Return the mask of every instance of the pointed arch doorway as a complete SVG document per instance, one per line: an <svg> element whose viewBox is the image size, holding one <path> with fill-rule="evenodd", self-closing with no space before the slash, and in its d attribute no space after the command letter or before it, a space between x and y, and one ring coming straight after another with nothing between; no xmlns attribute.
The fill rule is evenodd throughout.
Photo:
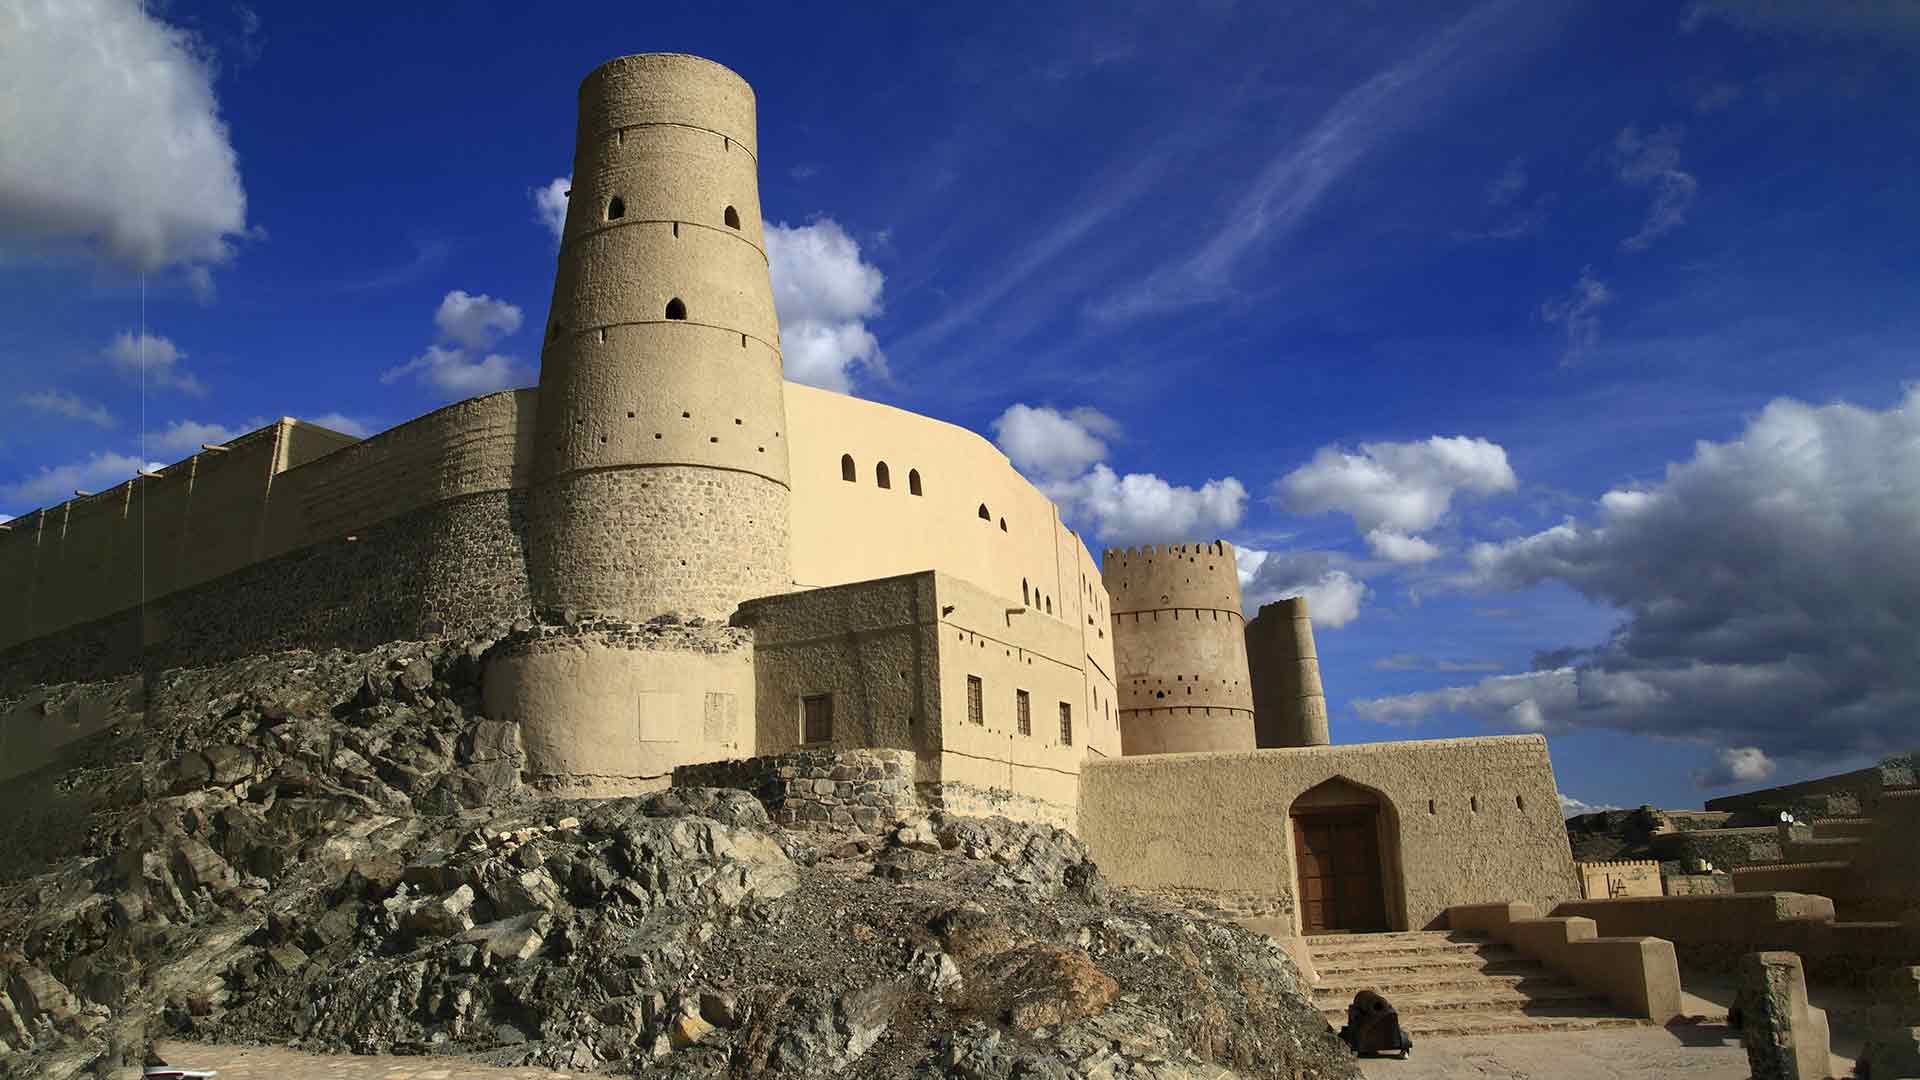
<svg viewBox="0 0 1920 1080"><path fill-rule="evenodd" d="M1391 930L1386 891L1389 859L1396 854L1386 829L1392 822L1391 810L1376 792L1337 777L1301 793L1290 810L1300 932L1306 935L1348 932L1359 933Z"/></svg>

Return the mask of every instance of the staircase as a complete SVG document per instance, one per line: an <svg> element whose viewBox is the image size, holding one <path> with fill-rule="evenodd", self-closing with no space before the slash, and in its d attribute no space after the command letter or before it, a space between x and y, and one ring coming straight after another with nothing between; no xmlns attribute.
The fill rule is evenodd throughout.
<svg viewBox="0 0 1920 1080"><path fill-rule="evenodd" d="M1310 936L1306 940L1320 979L1314 988L1315 1005L1337 1031L1346 1021L1346 1009L1358 991L1370 989L1384 996L1398 1010L1401 1025L1416 1042L1425 1037L1587 1030L1645 1025L1650 1022L1621 1015L1605 998L1524 957L1508 946L1479 935L1440 931Z"/></svg>

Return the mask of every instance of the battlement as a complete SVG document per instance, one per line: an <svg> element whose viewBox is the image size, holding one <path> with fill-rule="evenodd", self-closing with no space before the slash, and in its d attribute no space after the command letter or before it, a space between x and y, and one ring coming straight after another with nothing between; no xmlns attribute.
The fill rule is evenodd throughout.
<svg viewBox="0 0 1920 1080"><path fill-rule="evenodd" d="M1184 609L1230 612L1237 621L1241 619L1241 594L1233 546L1224 540L1197 544L1162 544L1106 550L1103 559L1102 578L1113 601L1115 615Z"/></svg>

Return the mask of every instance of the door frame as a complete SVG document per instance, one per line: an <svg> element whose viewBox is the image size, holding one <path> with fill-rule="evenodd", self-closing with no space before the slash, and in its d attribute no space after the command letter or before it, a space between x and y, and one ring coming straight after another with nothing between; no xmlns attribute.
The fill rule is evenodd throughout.
<svg viewBox="0 0 1920 1080"><path fill-rule="evenodd" d="M1395 928L1396 918L1388 887L1390 875L1387 835L1385 829L1386 809L1378 803L1307 807L1289 812L1289 848L1292 862L1296 931L1303 936L1312 933L1355 933L1388 932ZM1304 839L1301 827L1333 821L1371 824L1372 876L1375 909L1379 914L1379 925L1370 928L1328 927L1317 930L1307 929L1308 901L1301 855Z"/></svg>

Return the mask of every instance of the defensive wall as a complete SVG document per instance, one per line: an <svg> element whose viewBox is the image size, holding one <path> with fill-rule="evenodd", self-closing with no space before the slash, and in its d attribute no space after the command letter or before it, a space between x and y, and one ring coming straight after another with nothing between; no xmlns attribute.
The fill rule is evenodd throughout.
<svg viewBox="0 0 1920 1080"><path fill-rule="evenodd" d="M1330 783L1370 793L1378 809L1383 885L1391 929L1435 927L1449 905L1518 900L1546 909L1580 896L1544 736L1520 735L1093 760L1082 768L1080 831L1103 870L1118 883L1148 889L1189 888L1237 897L1242 911L1261 908L1298 926L1297 874L1292 816L1313 807L1296 805Z"/></svg>
<svg viewBox="0 0 1920 1080"><path fill-rule="evenodd" d="M1112 600L1115 659L1123 675L1119 688L1123 745L1127 754L1243 750L1255 748L1253 701L1236 560L1231 544L1221 541L1205 544L1171 544L1106 550L1101 571Z"/></svg>

